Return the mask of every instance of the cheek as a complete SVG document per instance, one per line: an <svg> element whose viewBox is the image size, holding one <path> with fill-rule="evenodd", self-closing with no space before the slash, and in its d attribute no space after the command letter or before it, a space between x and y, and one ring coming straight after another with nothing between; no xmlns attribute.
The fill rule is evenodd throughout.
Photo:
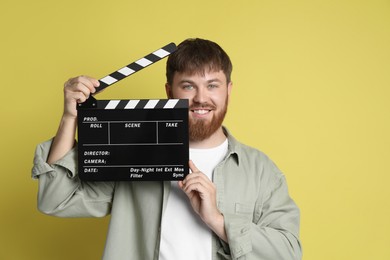
<svg viewBox="0 0 390 260"><path fill-rule="evenodd" d="M214 101L212 102L215 104L220 107L224 107L228 102L228 96L226 95L221 94L221 95L216 96L210 100Z"/></svg>

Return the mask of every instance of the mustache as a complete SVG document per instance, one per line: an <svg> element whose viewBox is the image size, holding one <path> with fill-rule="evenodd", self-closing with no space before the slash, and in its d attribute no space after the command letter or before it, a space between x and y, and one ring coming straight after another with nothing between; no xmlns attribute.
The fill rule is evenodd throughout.
<svg viewBox="0 0 390 260"><path fill-rule="evenodd" d="M190 110L199 109L209 109L213 110L216 109L216 106L212 104L206 103L194 103L192 104L191 104L189 108Z"/></svg>

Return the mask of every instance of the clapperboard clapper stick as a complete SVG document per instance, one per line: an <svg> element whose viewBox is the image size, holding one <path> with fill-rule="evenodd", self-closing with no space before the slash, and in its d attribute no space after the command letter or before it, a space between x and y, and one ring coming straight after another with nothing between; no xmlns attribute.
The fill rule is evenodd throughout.
<svg viewBox="0 0 390 260"><path fill-rule="evenodd" d="M163 47L124 67L98 80L100 84L96 91L93 95L95 95L100 92L106 88L127 77L166 57L175 52L177 48L175 43L172 42ZM83 103L77 105L81 107L96 106L96 101L92 95Z"/></svg>
<svg viewBox="0 0 390 260"><path fill-rule="evenodd" d="M188 165L189 155L188 128L188 100L183 99L97 100L91 95L86 102L78 104L78 168L80 178L85 181L158 181L183 180L189 171ZM100 86L94 94L148 66L168 56L176 50L176 46L173 42L158 50L100 79Z"/></svg>

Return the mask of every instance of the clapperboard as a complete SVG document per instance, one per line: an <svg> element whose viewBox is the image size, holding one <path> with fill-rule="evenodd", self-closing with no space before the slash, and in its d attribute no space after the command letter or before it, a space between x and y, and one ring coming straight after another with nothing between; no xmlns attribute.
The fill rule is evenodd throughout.
<svg viewBox="0 0 390 260"><path fill-rule="evenodd" d="M188 100L182 99L116 100L97 100L91 96L86 101L78 105L78 168L80 178L85 181L119 181L182 180L189 172L188 162L189 158L188 129ZM176 45L172 43L122 68L99 80L100 84L97 92L166 57L176 50Z"/></svg>

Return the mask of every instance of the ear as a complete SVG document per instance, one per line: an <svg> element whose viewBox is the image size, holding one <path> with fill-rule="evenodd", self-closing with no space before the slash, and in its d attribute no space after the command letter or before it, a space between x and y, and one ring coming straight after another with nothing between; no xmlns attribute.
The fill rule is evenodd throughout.
<svg viewBox="0 0 390 260"><path fill-rule="evenodd" d="M171 86L167 83L166 82L165 87L167 98L172 98L172 90Z"/></svg>
<svg viewBox="0 0 390 260"><path fill-rule="evenodd" d="M232 92L233 87L233 83L231 80L228 85L228 98L227 96L228 100L229 102L230 100L230 95Z"/></svg>
<svg viewBox="0 0 390 260"><path fill-rule="evenodd" d="M229 98L233 87L233 83L231 80L228 84L227 88L228 92L228 96Z"/></svg>

